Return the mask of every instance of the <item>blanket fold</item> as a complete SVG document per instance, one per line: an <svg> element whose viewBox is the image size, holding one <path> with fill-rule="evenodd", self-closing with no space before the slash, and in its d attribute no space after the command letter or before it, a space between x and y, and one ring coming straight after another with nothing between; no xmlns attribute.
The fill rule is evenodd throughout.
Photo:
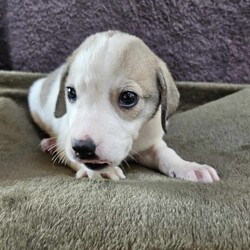
<svg viewBox="0 0 250 250"><path fill-rule="evenodd" d="M74 172L67 167L51 162L51 156L44 153L39 149L40 138L29 116L26 101L27 89L32 81L41 75L24 74L20 79L20 74L9 74L1 71L0 76L0 241L1 249L250 249L250 153L250 87L231 85L218 86L179 83L178 87L184 94L182 98L183 107L171 118L168 135L164 138L168 145L176 150L184 159L213 165L218 171L222 181L212 184L194 183L170 178L141 166L133 164L129 167L123 166L127 179L116 182L107 180L99 181L84 179L78 180L74 178ZM196 95L203 95L202 99Z"/></svg>

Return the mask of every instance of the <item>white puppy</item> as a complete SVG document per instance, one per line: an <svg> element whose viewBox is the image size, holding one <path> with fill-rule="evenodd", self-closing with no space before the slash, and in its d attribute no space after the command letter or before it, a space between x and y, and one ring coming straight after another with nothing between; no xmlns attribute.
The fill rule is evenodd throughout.
<svg viewBox="0 0 250 250"><path fill-rule="evenodd" d="M106 178L117 180L125 177L122 171L118 166L125 159L130 156L139 163L148 167L156 169L168 176L194 181L211 182L220 180L215 170L209 166L183 160L171 149L165 143L162 138L167 125L167 119L178 108L179 94L172 78L164 62L157 57L140 39L134 36L116 31L108 31L90 36L73 53L64 64L45 78L37 80L30 89L29 96L29 106L34 121L45 131L49 134L50 138L42 140L41 144L43 149L55 154L59 159L70 166L77 172L75 177Z"/></svg>

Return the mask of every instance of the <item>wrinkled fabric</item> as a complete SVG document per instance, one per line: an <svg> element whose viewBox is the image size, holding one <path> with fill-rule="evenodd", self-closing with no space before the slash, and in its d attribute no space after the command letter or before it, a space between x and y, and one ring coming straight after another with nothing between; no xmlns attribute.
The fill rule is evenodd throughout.
<svg viewBox="0 0 250 250"><path fill-rule="evenodd" d="M250 135L249 131L250 117L250 88L231 85L220 86L211 84L183 83L177 84L182 94L182 108L171 118L166 143L185 159L213 165L218 171L222 181L212 184L196 183L169 178L155 171L133 164L129 167L123 166L127 179L115 182L108 180L97 181L85 179L74 179L74 173L70 168L51 162L51 155L42 152L39 147L40 139L44 134L38 131L30 119L26 102L27 90L32 81L40 75L0 72L0 243L1 249L250 249L249 213L250 209ZM202 102L197 97L202 94Z"/></svg>

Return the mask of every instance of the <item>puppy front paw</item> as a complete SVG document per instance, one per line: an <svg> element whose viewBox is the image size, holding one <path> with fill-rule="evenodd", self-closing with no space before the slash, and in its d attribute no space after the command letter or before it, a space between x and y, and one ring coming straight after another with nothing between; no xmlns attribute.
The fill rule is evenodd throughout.
<svg viewBox="0 0 250 250"><path fill-rule="evenodd" d="M121 180L119 179L124 179L126 178L121 168L119 167L112 167L112 166L98 171L94 171L87 168L88 167L83 167L76 172L76 178L80 178L87 177L90 179L110 179L116 181Z"/></svg>
<svg viewBox="0 0 250 250"><path fill-rule="evenodd" d="M219 181L220 179L215 169L210 166L206 165L202 165L194 162L185 162L183 165L174 167L169 170L168 175L171 177L183 179L191 181L198 182L211 183L215 181Z"/></svg>

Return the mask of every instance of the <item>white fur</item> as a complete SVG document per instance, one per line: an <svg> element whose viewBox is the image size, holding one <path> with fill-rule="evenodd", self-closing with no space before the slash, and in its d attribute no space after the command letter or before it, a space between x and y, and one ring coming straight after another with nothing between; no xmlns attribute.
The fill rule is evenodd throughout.
<svg viewBox="0 0 250 250"><path fill-rule="evenodd" d="M128 43L138 38L123 33L115 32L111 39L108 32L103 32L90 37L76 50L71 58L69 74L66 81L66 86L73 86L77 93L77 102L72 104L66 100L67 113L58 119L54 115L55 107L60 85L61 77L68 63L63 64L56 72L56 77L53 82L45 104L41 103L40 99L42 85L47 78L37 80L30 89L29 98L29 105L31 113L36 123L54 139L44 139L41 143L43 149L49 151L57 151L60 160L66 163L76 171L76 178L87 177L97 179L102 177L118 180L126 177L118 166L129 154L138 161L146 166L157 169L166 175L193 181L212 182L220 179L212 167L182 160L172 149L168 148L162 137L164 133L161 124L161 107L151 120L147 121L146 117L151 107L147 105L145 100L141 99L139 104L146 110L144 116L131 120L122 119L117 113L110 101L110 91L115 89L136 90L139 95L143 88L140 82L134 83L128 74L133 68L125 74L123 68L119 68L120 58ZM89 169L75 158L71 143L72 138L83 139L89 135L97 145L96 153L100 159L110 162L110 166L102 170L94 171ZM145 64L145 68L150 66Z"/></svg>

